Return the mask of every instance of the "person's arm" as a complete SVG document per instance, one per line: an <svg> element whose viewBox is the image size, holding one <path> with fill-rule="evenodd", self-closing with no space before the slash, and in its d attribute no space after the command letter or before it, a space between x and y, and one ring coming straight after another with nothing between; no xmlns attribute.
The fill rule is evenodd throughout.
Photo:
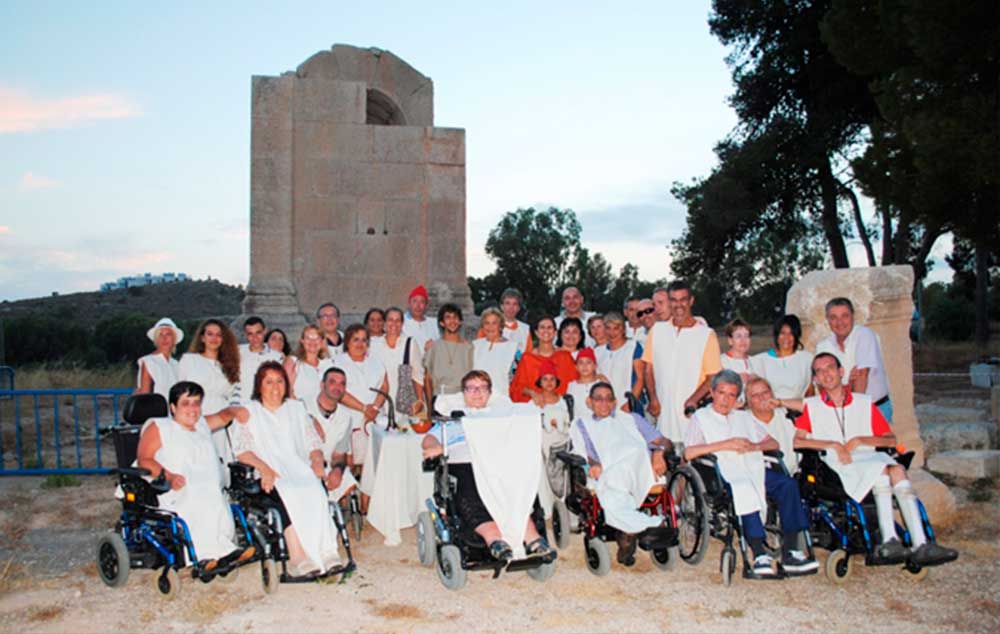
<svg viewBox="0 0 1000 634"><path fill-rule="evenodd" d="M707 454L716 453L722 451L733 451L737 453L744 453L757 450L752 442L745 438L735 437L726 440L689 446L685 447L685 458L690 461Z"/></svg>
<svg viewBox="0 0 1000 634"><path fill-rule="evenodd" d="M802 414L796 419L794 424L796 429L793 444L793 449L804 449L834 451L842 464L850 464L852 460L850 453L844 445L838 442L813 439L811 436L811 421L808 404L803 406Z"/></svg>
<svg viewBox="0 0 1000 634"><path fill-rule="evenodd" d="M790 410L801 412L804 406L804 399L771 399L775 407L783 407Z"/></svg>
<svg viewBox="0 0 1000 634"><path fill-rule="evenodd" d="M870 368L857 368L857 367L852 370L850 379L851 389L854 393L862 394L866 392L869 379Z"/></svg>
<svg viewBox="0 0 1000 634"><path fill-rule="evenodd" d="M149 424L141 435L137 451L137 463L139 468L148 470L155 479L162 473L172 490L178 490L185 486L186 480L184 476L167 471L155 458L155 454L162 446L162 442L157 424Z"/></svg>
<svg viewBox="0 0 1000 634"><path fill-rule="evenodd" d="M780 450L780 445L774 438L767 434L765 434L763 439L757 442L752 443L750 451L760 451L762 452Z"/></svg>
<svg viewBox="0 0 1000 634"><path fill-rule="evenodd" d="M645 364L642 359L642 355L643 349L641 344L636 343L635 353L633 359L632 366L633 368L634 380L632 384L631 391L637 400L641 398L642 392L645 386Z"/></svg>
<svg viewBox="0 0 1000 634"><path fill-rule="evenodd" d="M872 403L870 412L871 420L872 435L868 436L860 436L852 438L845 444L847 451L853 451L858 447L864 445L875 447L895 447L897 443L897 439L886 420L879 409Z"/></svg>
<svg viewBox="0 0 1000 634"><path fill-rule="evenodd" d="M349 392L346 392L342 398L340 403L350 409L360 412L365 412L365 404Z"/></svg>
<svg viewBox="0 0 1000 634"><path fill-rule="evenodd" d="M270 493L274 487L276 479L280 477L280 474L273 470L270 466L251 451L244 451L236 456L237 460L242 463L252 466L261 474L261 486L266 493Z"/></svg>
<svg viewBox="0 0 1000 634"><path fill-rule="evenodd" d="M246 408L239 406L230 406L216 413L208 415L204 417L209 427L212 431L225 427L235 418L242 422L246 422L249 416L249 412Z"/></svg>
<svg viewBox="0 0 1000 634"><path fill-rule="evenodd" d="M685 409L692 408L696 408L698 404L710 391L710 387L711 381L714 375L708 375L685 402L684 405Z"/></svg>
<svg viewBox="0 0 1000 634"><path fill-rule="evenodd" d="M712 378L722 369L721 364L721 352L719 346L718 339L714 331L710 331L707 338L701 362L701 373L704 378L697 388L686 400L684 404L685 409L696 407L698 403L709 393Z"/></svg>
<svg viewBox="0 0 1000 634"><path fill-rule="evenodd" d="M133 394L147 394L152 393L154 382L146 366L146 364L141 361L139 363L139 384Z"/></svg>
<svg viewBox="0 0 1000 634"><path fill-rule="evenodd" d="M287 390L289 398L295 398L293 387L296 380L296 372L297 368L295 359L291 354L285 358L283 365L287 375L289 384Z"/></svg>

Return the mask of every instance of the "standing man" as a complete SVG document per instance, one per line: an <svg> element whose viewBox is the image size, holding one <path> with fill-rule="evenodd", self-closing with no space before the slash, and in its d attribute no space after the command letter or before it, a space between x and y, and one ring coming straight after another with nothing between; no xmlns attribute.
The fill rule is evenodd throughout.
<svg viewBox="0 0 1000 634"><path fill-rule="evenodd" d="M523 296L516 288L506 288L500 296L500 306L504 317L503 336L517 343L518 357L531 349L532 345L530 326L517 318L523 307Z"/></svg>
<svg viewBox="0 0 1000 634"><path fill-rule="evenodd" d="M319 393L316 399L312 399L305 403L306 410L313 420L315 430L319 438L323 459L327 465L324 480L331 501L339 501L357 486L356 480L348 467L348 455L351 451L352 418L346 407L341 407L340 402L346 392L347 379L344 370L333 367L327 369L323 375Z"/></svg>
<svg viewBox="0 0 1000 634"><path fill-rule="evenodd" d="M339 330L340 312L338 307L333 302L328 302L321 305L316 311L317 325L324 336L329 358L334 358L344 350L343 333Z"/></svg>
<svg viewBox="0 0 1000 634"><path fill-rule="evenodd" d="M709 394L711 378L721 370L721 353L715 332L693 316L692 309L695 299L688 284L682 280L677 280L666 286L671 309L671 321L656 321L647 336L643 356L647 375L646 386L650 398L648 410L653 416L658 416L658 429L676 444L683 442L689 422L687 412L696 409L700 400Z"/></svg>
<svg viewBox="0 0 1000 634"><path fill-rule="evenodd" d="M563 320L568 317L574 317L580 320L584 326L594 313L583 310L584 301L584 297L577 287L569 286L562 292L562 302L563 312L555 318L556 329L558 330ZM589 347L594 347L597 343L584 331L585 341L585 345Z"/></svg>
<svg viewBox="0 0 1000 634"><path fill-rule="evenodd" d="M455 304L447 303L440 307L438 314L438 321L442 334L441 338L432 346L424 357L425 377L425 393L429 399L439 394L453 394L461 391L463 377L472 370L474 363L474 349L471 343L461 337L462 319L461 309Z"/></svg>
<svg viewBox="0 0 1000 634"><path fill-rule="evenodd" d="M641 299L638 303L635 314L639 324L635 331L633 336L639 344L645 348L647 336L656 322L656 318L654 305L651 299Z"/></svg>
<svg viewBox="0 0 1000 634"><path fill-rule="evenodd" d="M891 424L893 411L883 359L877 335L868 327L855 324L853 303L848 299L843 297L837 297L826 303L825 312L832 334L817 344L816 354L827 352L835 355L844 369L844 384L850 386L852 392L869 396L886 420Z"/></svg>
<svg viewBox="0 0 1000 634"><path fill-rule="evenodd" d="M659 287L653 290L652 299L655 311L656 321L669 321L671 318L671 309L667 289L664 287Z"/></svg>
<svg viewBox="0 0 1000 634"><path fill-rule="evenodd" d="M408 299L408 312L404 315L403 336L412 337L420 345L422 350L427 351L431 346L433 341L439 338L440 334L436 322L427 318L426 313L429 302L428 291L424 285L419 285L410 292Z"/></svg>
<svg viewBox="0 0 1000 634"><path fill-rule="evenodd" d="M626 338L634 338L637 330L642 326L636 314L640 302L640 298L636 296L630 296L625 301L623 307L623 313L626 319Z"/></svg>
<svg viewBox="0 0 1000 634"><path fill-rule="evenodd" d="M283 362L282 355L265 344L264 340L266 329L266 325L260 317L251 316L244 322L243 329L245 337L248 343L239 345L240 367L240 383L239 402L244 403L251 401L255 375L260 365L266 361Z"/></svg>

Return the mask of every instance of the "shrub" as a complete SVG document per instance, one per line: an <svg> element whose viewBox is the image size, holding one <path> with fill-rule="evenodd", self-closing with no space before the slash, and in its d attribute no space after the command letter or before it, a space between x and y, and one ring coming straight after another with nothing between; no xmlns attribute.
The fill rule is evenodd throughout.
<svg viewBox="0 0 1000 634"><path fill-rule="evenodd" d="M927 331L932 337L952 341L962 341L971 339L975 329L975 308L971 302L964 298L940 297L927 309L925 320Z"/></svg>

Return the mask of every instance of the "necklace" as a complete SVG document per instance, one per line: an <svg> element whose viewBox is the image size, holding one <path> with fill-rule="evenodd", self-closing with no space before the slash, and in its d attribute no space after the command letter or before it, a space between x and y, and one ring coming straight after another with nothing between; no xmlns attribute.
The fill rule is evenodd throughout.
<svg viewBox="0 0 1000 634"><path fill-rule="evenodd" d="M833 407L834 411L836 420L841 431L841 438L844 439L846 434L845 425L846 412L845 411L846 405L843 404L838 407L834 402Z"/></svg>

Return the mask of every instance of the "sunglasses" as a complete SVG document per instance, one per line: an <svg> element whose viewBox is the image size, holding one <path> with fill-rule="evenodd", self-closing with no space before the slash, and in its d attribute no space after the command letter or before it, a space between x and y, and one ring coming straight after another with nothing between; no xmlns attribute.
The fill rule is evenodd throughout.
<svg viewBox="0 0 1000 634"><path fill-rule="evenodd" d="M648 309L638 310L636 313L637 317L642 317L651 313L655 312L655 308L646 308Z"/></svg>

